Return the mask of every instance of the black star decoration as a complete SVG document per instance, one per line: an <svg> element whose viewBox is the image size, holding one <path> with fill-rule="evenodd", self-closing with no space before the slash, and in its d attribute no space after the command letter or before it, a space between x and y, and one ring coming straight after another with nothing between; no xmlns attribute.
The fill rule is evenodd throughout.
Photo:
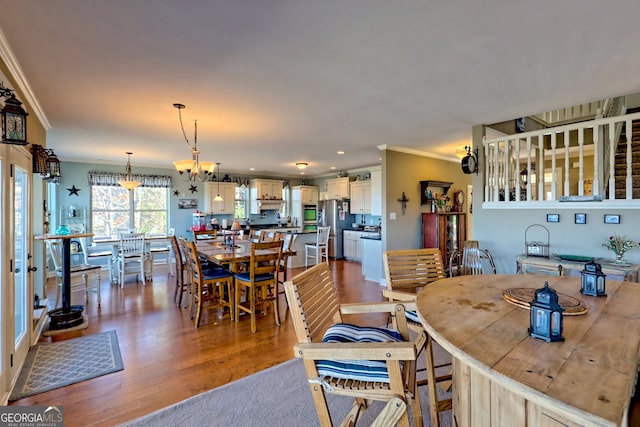
<svg viewBox="0 0 640 427"><path fill-rule="evenodd" d="M180 194L179 190L174 190L173 193L174 196L179 196Z"/></svg>
<svg viewBox="0 0 640 427"><path fill-rule="evenodd" d="M79 196L78 191L79 193L80 189L75 187L75 185L73 185L72 188L67 188L67 189L69 192L69 196L73 195L78 196Z"/></svg>
<svg viewBox="0 0 640 427"><path fill-rule="evenodd" d="M198 191L197 186L193 185L191 185L190 188L190 190L192 194Z"/></svg>

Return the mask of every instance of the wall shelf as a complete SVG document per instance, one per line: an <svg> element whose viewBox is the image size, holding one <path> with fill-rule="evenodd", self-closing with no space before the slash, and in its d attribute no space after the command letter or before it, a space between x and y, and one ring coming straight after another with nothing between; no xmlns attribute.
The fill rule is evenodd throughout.
<svg viewBox="0 0 640 427"><path fill-rule="evenodd" d="M430 180L426 180L424 181L420 181L420 191L421 205L431 204L430 203L432 199L428 198L426 194L428 187L438 187L443 189L443 193L446 195L450 188L453 183L449 182Z"/></svg>

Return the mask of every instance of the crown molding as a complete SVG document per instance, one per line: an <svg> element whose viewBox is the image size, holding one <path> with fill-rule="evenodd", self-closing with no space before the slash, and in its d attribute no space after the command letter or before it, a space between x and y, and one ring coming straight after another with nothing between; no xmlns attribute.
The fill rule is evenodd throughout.
<svg viewBox="0 0 640 427"><path fill-rule="evenodd" d="M453 157L441 155L420 150L397 146L385 144L377 146L380 151L387 150L405 153L419 156L432 158L457 163L461 160L457 157Z"/></svg>
<svg viewBox="0 0 640 427"><path fill-rule="evenodd" d="M0 58L6 66L9 72L10 76L14 79L24 98L31 108L33 112L45 130L49 130L51 127L45 115L27 81L1 29L0 30Z"/></svg>

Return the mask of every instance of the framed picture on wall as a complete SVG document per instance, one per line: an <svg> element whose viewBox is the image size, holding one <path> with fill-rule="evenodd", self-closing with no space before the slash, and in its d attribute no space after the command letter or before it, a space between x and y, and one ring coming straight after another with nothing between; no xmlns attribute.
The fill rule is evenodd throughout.
<svg viewBox="0 0 640 427"><path fill-rule="evenodd" d="M559 214L547 214L546 221L552 223L559 223Z"/></svg>
<svg viewBox="0 0 640 427"><path fill-rule="evenodd" d="M198 205L198 200L196 199L179 199L178 204L178 208L181 209L197 209Z"/></svg>
<svg viewBox="0 0 640 427"><path fill-rule="evenodd" d="M614 214L605 214L604 217L604 223L607 224L620 224L620 215Z"/></svg>
<svg viewBox="0 0 640 427"><path fill-rule="evenodd" d="M586 224L586 214L584 213L576 213L575 216L575 224Z"/></svg>

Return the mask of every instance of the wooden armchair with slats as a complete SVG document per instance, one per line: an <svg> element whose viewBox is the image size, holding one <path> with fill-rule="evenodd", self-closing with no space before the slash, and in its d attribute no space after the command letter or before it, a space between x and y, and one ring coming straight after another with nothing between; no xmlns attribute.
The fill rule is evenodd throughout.
<svg viewBox="0 0 640 427"><path fill-rule="evenodd" d="M383 259L387 288L382 294L391 301L414 301L419 290L433 282L446 277L441 252L436 248L390 250L383 253ZM438 399L437 384L441 384L443 389L448 389L451 383L451 374L437 375L436 371L440 368L450 368L450 363L436 365L434 361L433 346L433 341L428 334L425 349L425 367L427 379L422 381L418 381L418 385L427 385L430 403L431 426L440 427L439 413L452 409L452 399ZM418 333L426 333L415 311L407 311L407 322L410 329ZM396 316L394 323L398 320Z"/></svg>
<svg viewBox="0 0 640 427"><path fill-rule="evenodd" d="M325 263L320 263L285 282L285 289L298 342L294 347L295 356L303 359L309 385L321 426L333 426L326 398L327 393L355 398L354 405L341 425L355 425L361 412L367 409L370 400L386 402L373 425L389 425L410 426L407 405L412 409L413 425L423 426L421 404L418 396L415 374L417 349L425 345L426 333L420 333L415 341L411 342L404 312L406 306L415 310L415 303L371 303L339 304L330 269ZM344 323L343 314L377 313L386 312L391 313L398 318L396 331L381 328L369 328ZM388 335L393 335L393 340L387 339ZM377 364L375 370L370 364Z"/></svg>

